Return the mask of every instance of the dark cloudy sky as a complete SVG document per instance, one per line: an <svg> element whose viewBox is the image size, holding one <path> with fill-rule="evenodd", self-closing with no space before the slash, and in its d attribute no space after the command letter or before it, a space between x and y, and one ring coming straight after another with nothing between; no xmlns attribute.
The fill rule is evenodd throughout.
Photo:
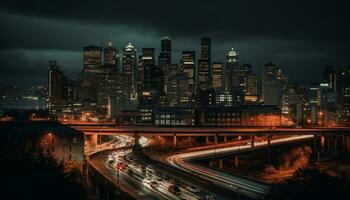
<svg viewBox="0 0 350 200"><path fill-rule="evenodd" d="M19 83L46 82L48 60L57 60L67 75L72 78L76 79L82 67L82 48L91 44L95 45L104 44L110 39L120 51L130 40L139 51L144 47L154 47L159 50L161 36L168 35L173 39L173 57L175 61L179 61L181 50L197 50L197 59L199 55L200 36L208 36L212 38L213 56L213 61L224 61L225 53L231 46L239 52L241 63L251 63L255 71L260 73L263 65L269 61L281 66L293 82L302 83L309 83L319 80L324 67L329 64L341 67L350 63L349 3L344 0L325 1L321 0L217 0L213 1L205 0L139 0L123 0L98 1L80 0L29 0L23 1L13 0L9 1L5 0L0 2L0 80L0 84Z"/></svg>

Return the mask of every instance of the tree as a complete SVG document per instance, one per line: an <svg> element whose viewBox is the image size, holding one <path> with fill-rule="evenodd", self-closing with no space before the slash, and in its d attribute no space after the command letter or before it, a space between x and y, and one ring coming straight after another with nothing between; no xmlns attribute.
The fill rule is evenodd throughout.
<svg viewBox="0 0 350 200"><path fill-rule="evenodd" d="M45 199L50 199L54 200L59 199L73 199L75 200L86 199L86 193L83 186L81 174L79 170L73 170L65 173L63 163L57 163L53 157L41 154L40 149L32 148L27 152L22 152L14 158L10 153L6 155L1 155L2 161L1 173L2 189L1 195L2 199L34 199L38 200Z"/></svg>
<svg viewBox="0 0 350 200"><path fill-rule="evenodd" d="M331 199L347 199L349 189L350 189L349 185L344 179L337 177L333 177L321 171L317 168L307 168L305 169L300 169L295 172L293 178L288 181L284 184L275 185L277 192L273 193L272 199L287 200L318 199L316 200Z"/></svg>

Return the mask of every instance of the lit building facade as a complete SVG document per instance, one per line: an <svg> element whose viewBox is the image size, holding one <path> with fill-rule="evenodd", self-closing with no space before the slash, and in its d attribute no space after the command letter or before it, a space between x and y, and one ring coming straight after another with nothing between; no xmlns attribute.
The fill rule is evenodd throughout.
<svg viewBox="0 0 350 200"><path fill-rule="evenodd" d="M224 88L224 79L223 72L224 72L222 63L217 63L217 62L212 64L212 84L211 84L213 89L217 89L219 90Z"/></svg>

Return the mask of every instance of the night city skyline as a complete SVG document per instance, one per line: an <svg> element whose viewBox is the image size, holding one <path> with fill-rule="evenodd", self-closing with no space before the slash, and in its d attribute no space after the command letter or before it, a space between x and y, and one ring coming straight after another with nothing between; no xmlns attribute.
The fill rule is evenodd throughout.
<svg viewBox="0 0 350 200"><path fill-rule="evenodd" d="M13 0L0 3L0 21L1 31L0 44L0 175L2 184L0 192L1 199L70 200L310 200L348 199L350 188L350 56L349 1L311 0L219 0L215 1L185 0L168 1L164 0L134 1L108 0L97 1L83 0L72 1L64 0Z"/></svg>
<svg viewBox="0 0 350 200"><path fill-rule="evenodd" d="M174 3L165 3L155 1L151 4L139 2L137 7L127 3L116 3L106 1L102 3L69 3L72 12L68 13L58 8L65 6L66 2L61 1L46 3L22 3L18 6L14 0L10 3L4 2L0 9L1 23L4 28L0 56L2 83L46 83L44 71L47 67L47 60L57 60L68 76L73 79L77 79L82 65L82 47L90 45L105 46L110 40L119 51L130 41L138 50L149 47L156 48L156 55L160 51L159 41L163 36L168 35L173 39L173 57L175 62L179 64L182 50L195 50L199 56L200 42L200 37L212 37L213 61L223 63L227 49L234 48L239 52L241 63L252 64L255 71L260 74L265 63L271 62L283 68L292 83L309 84L321 81L321 70L328 65L333 65L340 68L349 64L346 52L349 52L348 27L346 23L349 16L344 10L349 4L343 0L331 3L326 1L288 2L269 1L249 3L242 1L223 1L215 4L191 1L187 2L183 9L181 0ZM96 8L94 15L88 10ZM222 12L212 12L212 8L216 9ZM316 76L302 76L311 73ZM28 72L35 72L30 77ZM110 10L116 8L115 13ZM157 17L163 15L168 17Z"/></svg>

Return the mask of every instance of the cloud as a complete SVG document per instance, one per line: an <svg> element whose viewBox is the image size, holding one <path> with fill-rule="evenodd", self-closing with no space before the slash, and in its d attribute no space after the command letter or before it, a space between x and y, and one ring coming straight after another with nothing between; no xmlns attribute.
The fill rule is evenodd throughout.
<svg viewBox="0 0 350 200"><path fill-rule="evenodd" d="M187 0L165 1L161 0L139 1L71 1L63 0L41 1L37 0L25 1L12 0L7 2L2 2L0 9L0 23L2 30L0 40L0 68L2 77L8 74L16 76L10 68L15 65L36 70L47 70L48 59L57 59L70 76L77 78L77 74L82 68L81 60L83 47L91 44L104 46L105 42L111 40L120 51L127 42L131 41L140 53L143 47L154 47L159 51L160 39L163 35L170 35L173 39L174 62L179 62L182 50L195 50L199 59L200 36L208 36L212 38L213 60L224 62L226 50L233 47L239 51L241 63L251 63L257 72L261 72L261 68L266 62L271 61L283 67L292 81L301 82L317 81L320 77L314 76L310 78L302 75L316 71L320 73L323 67L329 64L333 64L341 66L347 64L350 50L348 19L349 15L346 9L349 3L341 0L337 1L311 0L307 1L247 0L232 1L218 0L214 2ZM16 52L22 52L15 62L9 59L10 55L15 56ZM303 70L304 74L297 74L298 70Z"/></svg>

